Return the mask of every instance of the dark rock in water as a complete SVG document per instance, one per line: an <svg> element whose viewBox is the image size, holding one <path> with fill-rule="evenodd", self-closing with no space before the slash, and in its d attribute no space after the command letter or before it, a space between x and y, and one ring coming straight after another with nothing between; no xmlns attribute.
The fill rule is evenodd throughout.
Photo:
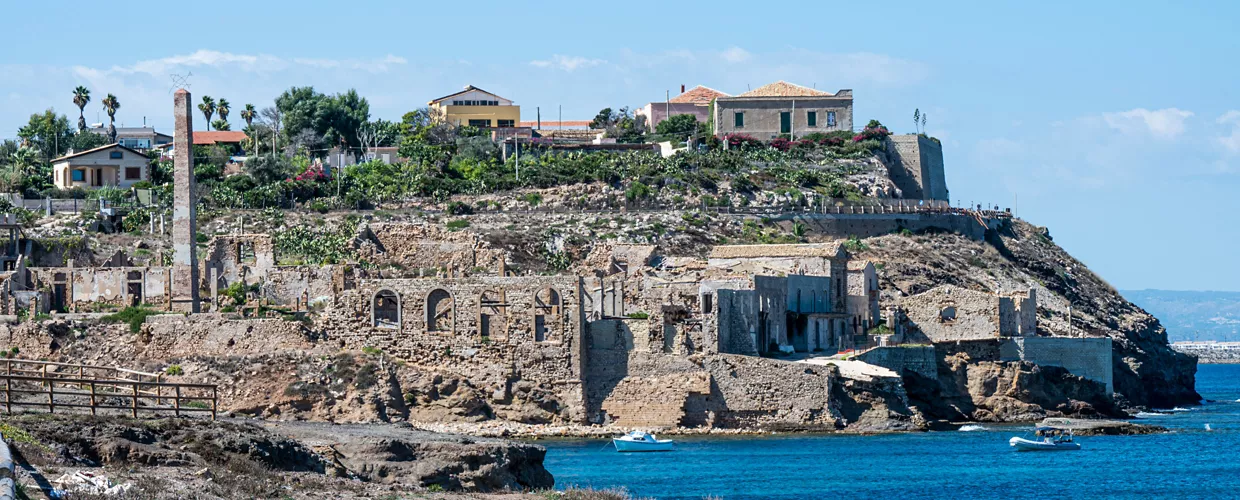
<svg viewBox="0 0 1240 500"><path fill-rule="evenodd" d="M1124 435L1142 435L1169 432L1165 427L1118 420L1098 420L1050 418L1037 423L1041 426L1047 426L1071 430L1075 436Z"/></svg>

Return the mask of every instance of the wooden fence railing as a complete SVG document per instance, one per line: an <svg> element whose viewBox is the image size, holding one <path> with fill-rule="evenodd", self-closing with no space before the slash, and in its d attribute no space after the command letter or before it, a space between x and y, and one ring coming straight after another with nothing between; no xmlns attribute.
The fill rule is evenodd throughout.
<svg viewBox="0 0 1240 500"><path fill-rule="evenodd" d="M45 408L53 414L57 408L88 408L93 416L100 410L126 410L136 419L139 411L158 412L171 412L179 417L182 413L207 412L215 419L218 407L218 386L211 384L164 383L162 374L142 372L120 368L13 359L0 359L0 376L4 381L4 400L0 402L8 413L13 413L13 406Z"/></svg>

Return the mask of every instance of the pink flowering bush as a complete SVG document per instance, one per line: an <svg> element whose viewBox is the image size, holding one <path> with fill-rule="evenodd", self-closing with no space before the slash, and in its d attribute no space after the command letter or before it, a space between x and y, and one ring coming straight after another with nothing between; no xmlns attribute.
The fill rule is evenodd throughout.
<svg viewBox="0 0 1240 500"><path fill-rule="evenodd" d="M853 137L853 142L860 142L868 140L872 140L881 141L890 135L890 133L886 127L876 120L871 120L863 130Z"/></svg>
<svg viewBox="0 0 1240 500"><path fill-rule="evenodd" d="M325 181L329 178L324 171L323 166L319 163L313 163L306 168L303 172L292 179L288 181Z"/></svg>
<svg viewBox="0 0 1240 500"><path fill-rule="evenodd" d="M763 145L761 141L748 135L742 134L726 134L723 139L728 145L729 149L755 150L762 148Z"/></svg>
<svg viewBox="0 0 1240 500"><path fill-rule="evenodd" d="M794 145L793 141L783 137L779 137L771 140L768 144L768 146L774 149L781 151L788 151Z"/></svg>

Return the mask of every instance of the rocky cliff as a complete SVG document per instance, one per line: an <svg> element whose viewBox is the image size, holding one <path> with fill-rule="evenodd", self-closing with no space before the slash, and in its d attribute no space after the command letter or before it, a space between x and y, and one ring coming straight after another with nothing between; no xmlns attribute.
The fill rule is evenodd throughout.
<svg viewBox="0 0 1240 500"><path fill-rule="evenodd" d="M1081 336L1106 336L1112 338L1114 387L1119 406L1129 408L1168 407L1199 402L1200 398L1195 389L1196 358L1172 350L1168 344L1165 330L1156 318L1122 297L1116 290L1053 242L1047 230L1017 220L999 230L989 233L986 241L977 241L954 234L941 233L890 235L867 239L854 246L855 257L873 260L881 266L880 282L886 302L948 284L991 293L1009 293L1032 288L1038 290L1038 334ZM940 366L940 371L954 372L956 368Z"/></svg>

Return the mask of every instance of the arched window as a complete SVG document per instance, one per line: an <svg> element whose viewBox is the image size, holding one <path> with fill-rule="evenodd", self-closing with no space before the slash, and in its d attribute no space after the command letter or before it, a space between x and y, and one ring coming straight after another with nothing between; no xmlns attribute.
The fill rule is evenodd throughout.
<svg viewBox="0 0 1240 500"><path fill-rule="evenodd" d="M483 337L498 340L507 339L507 305L504 299L504 291L484 290L479 297L479 313L478 326L479 334Z"/></svg>
<svg viewBox="0 0 1240 500"><path fill-rule="evenodd" d="M450 332L454 331L454 321L455 317L454 300L451 294L447 291L443 289L434 289L427 295L426 304L426 323L428 332Z"/></svg>
<svg viewBox="0 0 1240 500"><path fill-rule="evenodd" d="M534 322L534 335L537 342L559 338L562 326L561 311L561 301L559 293L551 288L545 288L535 293Z"/></svg>
<svg viewBox="0 0 1240 500"><path fill-rule="evenodd" d="M401 329L401 313L400 296L395 292L387 289L376 292L372 299L372 325L379 328Z"/></svg>

